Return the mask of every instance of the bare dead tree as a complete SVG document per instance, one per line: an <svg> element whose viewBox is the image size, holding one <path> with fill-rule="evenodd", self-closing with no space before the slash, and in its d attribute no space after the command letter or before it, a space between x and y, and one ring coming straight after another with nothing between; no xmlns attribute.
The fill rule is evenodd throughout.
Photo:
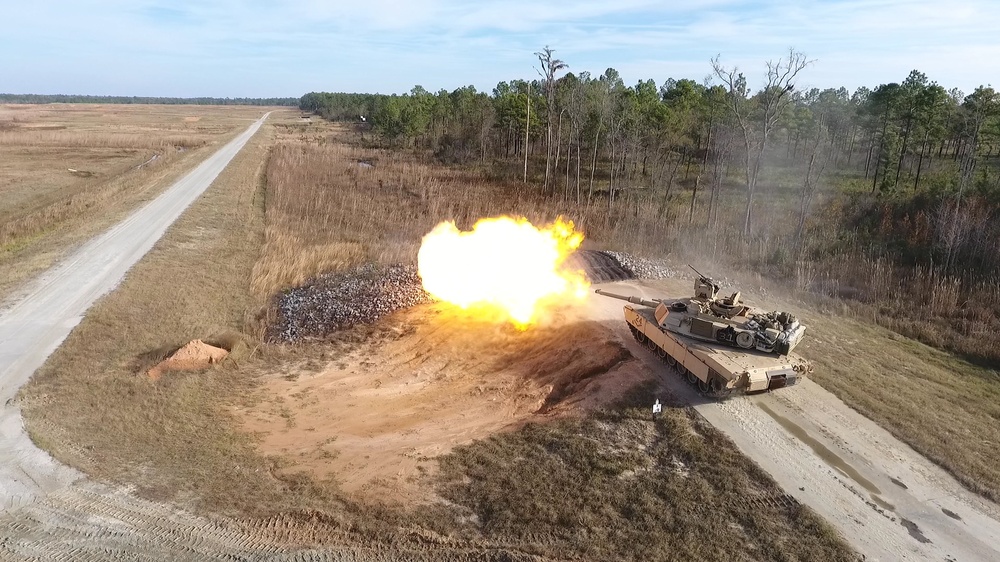
<svg viewBox="0 0 1000 562"><path fill-rule="evenodd" d="M543 193L548 193L550 179L552 172L551 160L552 160L553 117L555 102L555 77L556 73L569 67L564 61L552 58L554 51L547 46L540 52L534 53L538 58L541 68L536 70L543 77L546 99L546 160L545 175L543 187Z"/></svg>
<svg viewBox="0 0 1000 562"><path fill-rule="evenodd" d="M808 157L808 162L806 167L802 189L800 193L800 204L799 215L796 233L796 241L800 248L804 239L805 221L819 182L829 160L831 147L825 142L827 135L821 123L825 117L821 114L817 119L815 134Z"/></svg>
<svg viewBox="0 0 1000 562"><path fill-rule="evenodd" d="M527 183L528 152L530 124L530 111L531 103L530 99L531 91L530 81L527 85L526 102L525 144L524 149L524 168L523 183Z"/></svg>
<svg viewBox="0 0 1000 562"><path fill-rule="evenodd" d="M752 97L745 76L737 67L727 68L722 65L718 56L712 59L713 72L728 90L728 107L736 122L744 140L744 169L746 193L746 206L744 219L744 237L748 238L751 233L752 208L763 157L769 137L777 125L781 115L793 101L791 93L794 88L793 80L810 62L803 53L790 49L787 58L782 58L775 62L768 60L765 86Z"/></svg>
<svg viewBox="0 0 1000 562"><path fill-rule="evenodd" d="M946 257L944 267L945 276L949 274L954 263L955 254L962 241L966 214L963 210L963 198L965 190L970 187L978 162L978 154L982 131L987 119L1000 111L1000 96L991 88L981 86L966 98L963 107L966 111L966 135L965 149L960 162L960 178L946 238Z"/></svg>

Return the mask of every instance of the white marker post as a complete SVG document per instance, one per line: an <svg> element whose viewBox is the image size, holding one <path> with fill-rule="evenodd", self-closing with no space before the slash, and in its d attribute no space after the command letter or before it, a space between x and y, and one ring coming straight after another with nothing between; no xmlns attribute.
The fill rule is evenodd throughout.
<svg viewBox="0 0 1000 562"><path fill-rule="evenodd" d="M653 419L655 420L662 410L662 404L658 401L660 400L656 399L652 407Z"/></svg>

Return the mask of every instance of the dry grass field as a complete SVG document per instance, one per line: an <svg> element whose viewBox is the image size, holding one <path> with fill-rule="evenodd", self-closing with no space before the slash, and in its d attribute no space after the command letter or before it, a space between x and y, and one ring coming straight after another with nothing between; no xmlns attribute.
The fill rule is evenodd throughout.
<svg viewBox="0 0 1000 562"><path fill-rule="evenodd" d="M101 231L143 201L148 200L262 114L263 107L229 107L65 104L33 105L0 105L0 240L0 296L26 278L54 263L70 246Z"/></svg>
<svg viewBox="0 0 1000 562"><path fill-rule="evenodd" d="M558 214L515 186L497 186L382 153L336 144L333 129L313 131L290 112L274 115L203 197L191 207L115 292L99 301L19 396L31 437L59 459L102 479L131 484L145 497L173 501L199 512L240 517L245 525L297 538L295 544L376 544L435 549L443 560L471 548L556 559L719 559L854 560L847 545L809 509L785 501L779 488L719 434L683 408L669 408L659 421L649 420L642 405L656 386L609 393L614 377L601 384L600 375L611 365L630 365L640 380L652 377L610 344L606 364L588 367L575 347L551 349L565 335L558 326L526 336L487 326L457 332L458 324L430 304L396 315L338 341L295 347L262 345L261 321L272 293L326 269L340 269L369 260L387 262L411 259L425 230L444 217L467 222L483 214L520 211L541 220ZM435 501L387 505L346 486L340 471L323 476L316 465L338 457L338 440L343 439L343 463L369 461L348 435L318 437L323 405L313 404L320 396L339 411L356 402L355 411L398 388L448 383L449 359L461 359L477 340L483 348L455 367L487 377L503 371L507 381L494 388L455 387L472 406L489 407L491 396L521 396L526 407L506 424L495 418L424 458L401 445L395 453L424 466L439 454L440 471L427 470L418 483ZM172 348L199 336L235 349L234 360L203 372L173 373L151 382L143 370ZM616 397L607 413L587 407L531 417L539 401L560 387L567 405L592 393ZM418 392L396 406L431 417L445 406L429 407ZM272 423L246 432L239 413L252 410L272 416ZM580 342L607 342L606 328L580 326ZM586 377L567 387L564 380L526 377L564 372ZM518 372L524 337L531 337L531 362ZM442 358L411 347L422 341L436 347ZM334 392L336 384L348 381L356 398ZM451 426L475 412L452 411ZM298 467L296 446L312 455ZM476 441L502 427L508 429L495 437ZM371 435L367 446L379 447L378 435ZM402 431L434 429L417 424ZM285 443L275 427L287 429ZM716 540L721 527L728 539Z"/></svg>
<svg viewBox="0 0 1000 562"><path fill-rule="evenodd" d="M840 536L808 509L797 504L782 504L783 491L755 464L737 451L725 436L688 409L667 407L655 422L648 418L648 397L657 392L653 385L633 387L633 394L610 409L589 416L527 426L516 432L502 433L461 448L441 460L442 494L449 500L465 507L485 535L506 537L507 543L522 550L558 559L605 560L858 560L858 556L845 547Z"/></svg>
<svg viewBox="0 0 1000 562"><path fill-rule="evenodd" d="M816 364L814 379L850 406L881 425L929 459L951 472L965 487L994 501L1000 501L1000 463L996 462L1000 443L1000 377L996 371L976 365L853 316L857 311L844 313L842 304L811 299L814 309L802 311L812 335L803 343L802 352Z"/></svg>
<svg viewBox="0 0 1000 562"><path fill-rule="evenodd" d="M568 215L588 233L588 245L637 251L677 232L649 225L654 217L626 199L613 215L602 200L579 208L571 201L545 201L519 184L495 184L464 170L429 165L407 155L368 148L355 134L326 123L304 123L291 111L276 114L199 202L191 208L115 293L102 300L21 394L30 435L58 458L97 477L135 484L146 497L177 501L198 511L289 522L322 521L312 540L404 542L414 529L444 545L482 546L552 557L635 560L652 551L669 558L850 559L851 553L809 510L746 503L745 497L777 497L777 487L714 431L680 408L653 424L625 401L609 410L552 419L518 415L527 425L487 437L505 424L486 419L464 437L414 455L401 441L385 452L385 466L401 459L413 472L378 472L358 480L367 447L382 447L391 431L356 439L317 426L323 422L323 403L370 405L412 381L452 384L435 377L405 361L406 339L420 333L437 342L462 339L434 323L427 307L394 316L339 341L294 348L262 344L274 294L322 272L344 270L366 262L413 262L421 236L440 220L454 219L465 228L481 216L515 212L541 222ZM804 298L788 305L805 319L812 335L801 348L816 364L815 380L952 473L970 489L994 499L1000 497L1000 475L996 468L998 386L995 373L874 326L863 308L829 299ZM237 347L234 361L202 373L170 375L153 384L141 369L189 339L215 337ZM693 514L716 514L745 539L708 544L695 538L711 532ZM371 501L389 490L439 502L414 507ZM404 409L420 404L412 388L394 403ZM463 367L488 373L489 363L510 365L510 358L494 357L490 362ZM538 388L508 387L531 405ZM335 384L355 384L354 399L336 394ZM440 431L417 423L404 431ZM388 350L363 347L366 338ZM358 387L357 371L371 374Z"/></svg>
<svg viewBox="0 0 1000 562"><path fill-rule="evenodd" d="M200 200L185 213L152 250L128 275L118 290L98 301L84 320L22 391L23 409L30 436L59 459L100 478L135 483L147 497L213 503L225 498L263 498L238 488L226 489L244 470L266 475L269 464L254 453L248 439L228 429L232 426L217 400L249 389L253 383L232 361L227 368L200 375L165 377L155 384L143 372L166 354L191 339L202 338L235 346L235 361L244 360L237 333L254 304L248 292L249 274L259 248L263 227L263 184L259 181L274 130L267 125L252 138ZM280 493L263 497L265 502L280 502Z"/></svg>
<svg viewBox="0 0 1000 562"><path fill-rule="evenodd" d="M678 238L678 229L656 225L648 209L637 207L638 202L624 199L615 214L607 212L606 201L578 207L571 201L544 201L518 184L496 185L457 169L433 168L402 155L363 148L355 137L340 137L344 142L306 142L313 138L302 135L277 150L269 170L269 202L265 250L255 269L253 281L257 294L267 294L301 282L321 271L342 268L370 260L389 262L413 261L420 236L441 219L452 218L465 227L481 216L513 212L544 221L560 214L573 218L588 235L589 244L639 253L722 259L724 242L709 239L691 240L691 247L668 250L663 241ZM816 341L806 338L810 358L817 362L816 380L849 404L955 475L967 488L995 500L1000 498L1000 477L993 453L1000 444L995 421L1000 418L1000 381L995 370L977 365L874 325L884 324L909 334L905 327L916 323L912 316L894 313L912 292L934 296L936 304L920 307L924 313L938 316L957 311L954 297L932 287L896 287L874 282L869 289L885 293L882 308L800 294L807 304L791 303L808 321ZM772 240L762 239L743 249L739 263L762 263L773 249ZM791 293L805 285L800 278L775 291ZM759 275L750 274L748 287L767 285ZM921 329L941 331L940 323L924 320ZM976 345L976 332L969 332L964 347ZM853 270L878 264L852 264ZM354 189L335 189L339 185L351 185ZM981 313L973 307L962 313Z"/></svg>

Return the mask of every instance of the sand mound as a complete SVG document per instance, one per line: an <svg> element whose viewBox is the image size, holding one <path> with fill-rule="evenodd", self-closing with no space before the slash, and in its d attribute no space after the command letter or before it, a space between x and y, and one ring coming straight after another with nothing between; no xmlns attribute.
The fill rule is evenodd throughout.
<svg viewBox="0 0 1000 562"><path fill-rule="evenodd" d="M152 368L147 373L151 380L158 380L164 372L182 370L197 370L206 368L221 361L229 354L227 350L209 345L199 339L191 341Z"/></svg>
<svg viewBox="0 0 1000 562"><path fill-rule="evenodd" d="M259 401L236 410L246 430L261 436L260 451L267 455L277 455L286 460L289 473L306 471L318 479L335 478L342 491L362 499L384 502L434 501L430 479L437 467L435 458L457 446L524 424L581 408L600 407L635 385L644 374L627 373L618 367L632 357L605 326L576 317L573 307L552 312L545 322L523 332L475 313L440 303L416 307L382 321L383 330L347 354L336 354L320 366L285 367L265 379Z"/></svg>

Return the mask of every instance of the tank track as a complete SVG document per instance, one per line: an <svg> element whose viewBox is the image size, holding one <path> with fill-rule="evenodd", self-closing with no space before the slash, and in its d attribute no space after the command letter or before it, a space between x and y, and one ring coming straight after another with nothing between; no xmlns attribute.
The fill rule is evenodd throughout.
<svg viewBox="0 0 1000 562"><path fill-rule="evenodd" d="M740 498L739 502L744 509L755 510L770 509L792 511L799 507L799 502L793 496L786 494L778 494L773 494L749 495Z"/></svg>
<svg viewBox="0 0 1000 562"><path fill-rule="evenodd" d="M683 366L658 345L654 342L646 337L642 332L630 324L629 328L637 342L645 346L649 351L653 353L676 373L691 385L695 387L701 395L714 400L723 400L733 394L733 389L713 387L711 384L700 381L696 376Z"/></svg>

